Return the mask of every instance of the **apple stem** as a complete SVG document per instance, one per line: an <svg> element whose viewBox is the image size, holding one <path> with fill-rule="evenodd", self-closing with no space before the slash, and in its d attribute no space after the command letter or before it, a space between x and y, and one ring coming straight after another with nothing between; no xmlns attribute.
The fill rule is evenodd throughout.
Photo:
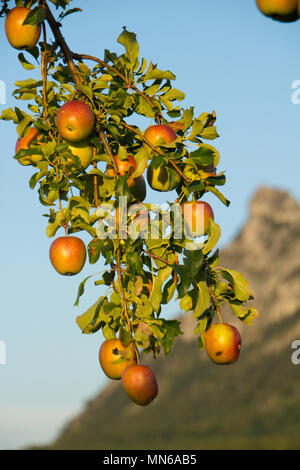
<svg viewBox="0 0 300 470"><path fill-rule="evenodd" d="M107 155L110 157L112 165L114 166L114 169L117 175L120 176L119 168L118 167L109 144L105 135L104 131L100 130L99 132L99 136L102 143L105 149Z"/></svg>
<svg viewBox="0 0 300 470"><path fill-rule="evenodd" d="M215 294L211 286L208 286L208 288L213 305L216 312L219 318L220 323L223 323L220 311L220 308Z"/></svg>
<svg viewBox="0 0 300 470"><path fill-rule="evenodd" d="M67 232L68 226L68 224L63 210L62 205L60 193L59 191L59 207L62 214L63 221L64 221L63 225L65 232L65 236L69 235L68 234ZM56 180L57 184L59 182L58 169L58 164L57 162L55 167L56 171Z"/></svg>
<svg viewBox="0 0 300 470"><path fill-rule="evenodd" d="M98 179L96 173L93 178L94 185L94 189L95 205L98 209L99 205L99 200L98 183ZM97 168L97 163L95 160L93 163L93 166L96 170ZM95 156L96 149L94 147L93 152L93 156Z"/></svg>
<svg viewBox="0 0 300 470"><path fill-rule="evenodd" d="M117 250L117 271L118 275L119 291L122 299L124 312L124 316L128 326L131 337L133 337L132 327L129 315L128 313L127 304L124 292L122 280L121 263L121 255L120 253L121 249L120 245L120 241L118 239L119 243Z"/></svg>

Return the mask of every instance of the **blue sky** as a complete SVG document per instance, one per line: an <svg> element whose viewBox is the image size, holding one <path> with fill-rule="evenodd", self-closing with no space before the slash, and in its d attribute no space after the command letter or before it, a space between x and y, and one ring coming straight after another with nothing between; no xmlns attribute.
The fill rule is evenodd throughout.
<svg viewBox="0 0 300 470"><path fill-rule="evenodd" d="M219 138L213 144L221 154L220 170L226 171L227 181L223 191L232 204L228 209L215 198L207 197L215 212L215 219L222 227L221 246L231 241L248 217L248 203L255 190L263 184L286 189L300 202L299 170L300 126L300 106L292 103L292 82L300 79L299 23L281 24L265 18L258 12L254 0L199 0L129 1L102 2L98 0L78 1L72 3L85 11L66 18L63 33L72 50L102 57L105 49L120 52L122 47L115 42L123 26L137 34L141 55L177 75L173 85L186 93L184 107L194 106L197 113L216 110ZM1 251L2 267L0 275L1 304L0 319L0 339L6 343L7 365L0 365L0 448L18 448L29 444L45 442L53 437L67 419L80 409L106 382L98 363L98 352L102 339L100 334L83 336L75 322L76 316L90 306L101 294L100 289L88 284L79 308L73 306L79 281L96 270L88 266L76 277L66 278L58 275L50 265L48 253L51 241L45 235L46 220L42 215L46 210L40 205L36 192L29 189L28 180L34 170L18 164L13 158L16 134L13 124L0 121L1 174L0 196L1 214ZM30 78L31 73L23 70L17 59L18 52L9 46L4 33L4 21L0 19L0 80L4 81L7 88L6 105L0 104L0 110L19 104L11 96L15 81ZM166 316L174 316L179 310L173 303L165 309ZM161 194L151 194L151 202L159 202Z"/></svg>

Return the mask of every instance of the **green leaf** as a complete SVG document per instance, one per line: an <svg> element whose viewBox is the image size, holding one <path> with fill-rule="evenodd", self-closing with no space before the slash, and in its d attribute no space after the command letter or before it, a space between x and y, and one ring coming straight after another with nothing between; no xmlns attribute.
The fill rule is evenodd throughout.
<svg viewBox="0 0 300 470"><path fill-rule="evenodd" d="M29 79L21 81L16 81L15 84L16 87L21 88L27 88L29 89L36 88L38 84L37 80L32 79Z"/></svg>
<svg viewBox="0 0 300 470"><path fill-rule="evenodd" d="M76 88L80 91L92 101L93 99L93 94L91 88L85 85L78 84L77 83Z"/></svg>
<svg viewBox="0 0 300 470"><path fill-rule="evenodd" d="M230 201L226 199L224 195L218 190L215 187L211 186L207 186L206 189L206 191L211 192L216 195L221 202L228 207L230 205Z"/></svg>
<svg viewBox="0 0 300 470"><path fill-rule="evenodd" d="M49 223L49 224L46 229L46 235L50 238L56 235L57 230L63 226L65 220L67 219L68 215L68 209L64 209L63 212L63 213L60 211L56 212L55 217L55 219L53 223ZM48 201L51 202L53 201Z"/></svg>
<svg viewBox="0 0 300 470"><path fill-rule="evenodd" d="M46 170L38 172L33 175L32 176L29 181L29 185L31 189L34 189L38 181L46 175L49 173L47 172L49 171Z"/></svg>
<svg viewBox="0 0 300 470"><path fill-rule="evenodd" d="M13 120L15 124L19 122L18 116L16 112L11 108L6 108L8 109L3 110L1 116L0 114L0 119L5 120Z"/></svg>
<svg viewBox="0 0 300 470"><path fill-rule="evenodd" d="M107 297L102 296L84 313L76 318L76 322L84 334L90 334L95 332L99 330L103 324L104 320L102 316L106 314L103 310L104 303L107 302Z"/></svg>
<svg viewBox="0 0 300 470"><path fill-rule="evenodd" d="M190 107L189 109L183 111L183 118L184 128L187 130L191 125L193 121L194 113L194 107Z"/></svg>
<svg viewBox="0 0 300 470"><path fill-rule="evenodd" d="M147 66L147 60L144 58L142 58L142 61L140 66L137 72L136 71L136 75L142 75L144 72Z"/></svg>
<svg viewBox="0 0 300 470"><path fill-rule="evenodd" d="M34 7L24 20L23 25L38 25L42 23L46 18L46 11L44 8Z"/></svg>
<svg viewBox="0 0 300 470"><path fill-rule="evenodd" d="M207 254L215 247L219 240L221 235L221 229L219 225L215 223L213 219L211 218L209 222L208 233L208 238L204 245L203 249L202 247L202 252L205 256Z"/></svg>
<svg viewBox="0 0 300 470"><path fill-rule="evenodd" d="M154 118L155 116L155 112L153 108L146 99L142 96L138 96L139 104L136 109L136 112L140 114L150 118Z"/></svg>
<svg viewBox="0 0 300 470"><path fill-rule="evenodd" d="M236 271L223 268L219 268L221 271L222 275L232 286L237 299L241 301L248 301L249 299L252 295L252 293L245 278L242 275L242 274Z"/></svg>
<svg viewBox="0 0 300 470"><path fill-rule="evenodd" d="M197 119L196 118L193 122L192 126L192 130L190 134L189 134L187 138L192 141L195 137L200 135L203 130L204 126L204 124L201 120Z"/></svg>
<svg viewBox="0 0 300 470"><path fill-rule="evenodd" d="M245 307L238 302L236 301L230 301L229 303L231 307L234 314L242 321L246 324L251 325L255 319L259 317L259 315L258 311L254 308Z"/></svg>
<svg viewBox="0 0 300 470"><path fill-rule="evenodd" d="M159 277L155 277L154 280L152 290L149 299L153 308L156 312L159 310L162 298L162 288L163 282Z"/></svg>
<svg viewBox="0 0 300 470"><path fill-rule="evenodd" d="M173 101L178 100L176 101L181 101L185 98L185 94L181 91L177 89L173 88L168 91L168 92L164 94L164 99L168 99L169 101Z"/></svg>
<svg viewBox="0 0 300 470"><path fill-rule="evenodd" d="M185 256L184 261L184 265L186 269L186 270L192 278L193 278L198 275L199 271L202 269L203 265L203 254L201 250L184 250L184 254Z"/></svg>
<svg viewBox="0 0 300 470"><path fill-rule="evenodd" d="M139 254L135 251L128 253L127 260L128 266L132 274L138 274L142 271L143 267L143 264Z"/></svg>
<svg viewBox="0 0 300 470"><path fill-rule="evenodd" d="M116 337L116 334L114 329L109 326L109 324L106 324L103 328L103 333L104 337L106 340L113 339ZM119 361L113 361L117 363Z"/></svg>
<svg viewBox="0 0 300 470"><path fill-rule="evenodd" d="M174 269L170 266L166 266L158 271L157 275L163 283L168 279L171 274L173 270Z"/></svg>
<svg viewBox="0 0 300 470"><path fill-rule="evenodd" d="M83 10L80 8L72 8L74 9L70 9L65 12L64 12L59 15L59 19L61 20L67 16L74 13L78 12L82 12Z"/></svg>
<svg viewBox="0 0 300 470"><path fill-rule="evenodd" d="M88 279L94 275L90 275L84 279L80 284L78 288L77 296L75 301L74 306L78 306L79 305L79 301L80 297L84 294L84 290L85 284Z"/></svg>
<svg viewBox="0 0 300 470"><path fill-rule="evenodd" d="M134 334L134 339L138 347L144 348L144 349L148 347L149 345L151 335L152 337L152 332L151 328L148 324L144 322L140 322Z"/></svg>
<svg viewBox="0 0 300 470"><path fill-rule="evenodd" d="M187 312L193 309L193 307L196 297L196 291L197 290L193 289L187 293L181 298L180 303L180 308L185 312Z"/></svg>
<svg viewBox="0 0 300 470"><path fill-rule="evenodd" d="M31 69L37 68L35 66L28 62L26 58L25 58L23 53L20 53L18 56L18 58L20 62L24 69L29 70L33 70Z"/></svg>
<svg viewBox="0 0 300 470"><path fill-rule="evenodd" d="M149 156L147 152L144 148L141 148L134 156L134 158L136 162L136 168L132 175L133 177L137 177L143 174L145 171L147 167L148 161Z"/></svg>
<svg viewBox="0 0 300 470"><path fill-rule="evenodd" d="M172 72L168 71L162 71L156 68L154 68L151 70L146 72L146 73L144 76L143 81L154 80L162 80L164 79L169 80L173 80L176 78L174 74Z"/></svg>
<svg viewBox="0 0 300 470"><path fill-rule="evenodd" d="M190 157L197 165L206 166L211 164L215 162L214 161L215 149L207 144L201 144L199 148L196 150L190 153Z"/></svg>
<svg viewBox="0 0 300 470"><path fill-rule="evenodd" d="M201 137L207 140L213 140L219 137L219 134L218 134L215 126L212 126L204 128L200 134Z"/></svg>
<svg viewBox="0 0 300 470"><path fill-rule="evenodd" d="M134 65L139 55L139 45L136 39L136 37L135 33L130 32L126 30L126 28L125 27L123 31L118 38L117 42L121 44L125 47L126 50L126 54L132 64Z"/></svg>
<svg viewBox="0 0 300 470"><path fill-rule="evenodd" d="M16 128L18 134L20 138L24 136L23 135L27 126L31 123L32 123L33 119L31 116L27 115L23 118L23 119L18 125Z"/></svg>
<svg viewBox="0 0 300 470"><path fill-rule="evenodd" d="M88 245L88 252L89 260L90 264L95 264L98 260L100 256L101 252L101 248L103 243L103 240L96 238L94 238Z"/></svg>
<svg viewBox="0 0 300 470"><path fill-rule="evenodd" d="M162 326L165 330L165 333L163 338L162 339L162 343L164 350L164 351L167 356L170 352L175 339L174 338L184 333L180 330L180 322L176 320L166 320L162 319L162 323L163 322Z"/></svg>
<svg viewBox="0 0 300 470"><path fill-rule="evenodd" d="M199 318L205 310L209 308L210 302L210 296L207 285L205 281L200 281L197 285L198 290L197 291L197 302L194 309L194 314L192 315L196 318Z"/></svg>
<svg viewBox="0 0 300 470"><path fill-rule="evenodd" d="M161 304L167 304L170 302L174 295L176 288L176 283L172 280L174 279L170 279L164 286L163 291Z"/></svg>

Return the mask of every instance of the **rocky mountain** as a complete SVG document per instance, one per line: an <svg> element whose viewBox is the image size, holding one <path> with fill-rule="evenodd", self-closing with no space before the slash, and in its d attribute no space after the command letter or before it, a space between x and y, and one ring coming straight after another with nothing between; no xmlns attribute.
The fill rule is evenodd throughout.
<svg viewBox="0 0 300 470"><path fill-rule="evenodd" d="M228 320L239 328L242 336L242 350L238 362L230 366L217 366L210 361L204 351L199 351L193 332L194 320L191 314L182 319L182 328L186 334L177 339L173 351L166 359L162 354L155 362L150 358L146 360L155 371L159 385L159 396L149 407L139 407L130 402L123 392L119 381L109 383L106 388L88 402L82 412L67 424L55 441L46 448L53 449L273 449L300 449L300 367L292 363L292 342L300 337L300 206L287 192L265 187L256 192L250 204L248 221L230 245L221 252L221 265L240 271L245 275L255 296L255 306L261 314L252 326L244 325L230 313Z"/></svg>

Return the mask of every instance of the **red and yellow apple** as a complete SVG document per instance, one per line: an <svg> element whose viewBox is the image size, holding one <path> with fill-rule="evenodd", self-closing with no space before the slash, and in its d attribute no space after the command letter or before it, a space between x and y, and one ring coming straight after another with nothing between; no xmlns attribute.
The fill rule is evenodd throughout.
<svg viewBox="0 0 300 470"><path fill-rule="evenodd" d="M91 133L94 127L95 121L95 116L92 110L88 104L82 101L72 100L63 104L58 112L57 117L57 126L61 135L66 141L74 143L75 142L79 142L85 140Z"/></svg>
<svg viewBox="0 0 300 470"><path fill-rule="evenodd" d="M29 149L30 146L38 141L41 136L40 135L38 131L35 127L30 127L27 131L25 135L17 140L15 148L15 152L16 154L22 149ZM19 158L18 161L20 164L25 165L35 164L42 160L43 156L38 154L36 155L29 155Z"/></svg>
<svg viewBox="0 0 300 470"><path fill-rule="evenodd" d="M295 21L299 18L300 8L300 3L296 0L256 0L257 7L264 15L272 18L279 21L284 22L291 22Z"/></svg>
<svg viewBox="0 0 300 470"><path fill-rule="evenodd" d="M176 140L177 136L173 129L167 125L159 124L157 125L153 125L147 128L145 132L144 131L144 136L151 145L155 147L156 146L165 144L169 144ZM151 156L153 153L153 149L144 141L144 147Z"/></svg>
<svg viewBox="0 0 300 470"><path fill-rule="evenodd" d="M41 25L22 25L28 14L32 11L28 8L22 7L14 7L8 14L5 21L5 30L7 38L12 47L19 50L24 49L30 49L34 47L38 41L40 36L41 30Z"/></svg>
<svg viewBox="0 0 300 470"><path fill-rule="evenodd" d="M74 275L80 272L85 264L86 258L86 248L84 242L80 238L73 236L63 236L65 237L60 237L54 240L50 247L49 253L51 262L56 271L60 274L68 276Z"/></svg>
<svg viewBox="0 0 300 470"><path fill-rule="evenodd" d="M127 394L132 401L138 405L145 406L149 404L154 400L158 393L158 387L155 375L150 367L145 365L132 365L126 368L122 376L122 384Z"/></svg>
<svg viewBox="0 0 300 470"><path fill-rule="evenodd" d="M239 331L232 325L225 323L213 323L205 333L204 338L205 346L208 357L215 363L224 365L234 363L239 357L241 346L241 339Z"/></svg>
<svg viewBox="0 0 300 470"><path fill-rule="evenodd" d="M188 236L193 237L198 237L203 235L207 235L208 231L210 217L214 220L214 215L213 211L211 207L207 202L201 201L188 201L181 204L181 208L183 215L185 228Z"/></svg>
<svg viewBox="0 0 300 470"><path fill-rule="evenodd" d="M88 140L83 140L79 142L75 142L71 143L67 142L69 146L69 150L76 156L80 159L81 164L81 168L82 172L84 170L91 164L93 156L93 148ZM72 164L73 161L69 158L67 163Z"/></svg>
<svg viewBox="0 0 300 470"><path fill-rule="evenodd" d="M128 158L123 160L120 159L116 156L114 156L114 159L118 168L120 176L122 176L126 174L131 174L135 171L136 167L136 162L133 156L129 155L128 154ZM116 171L113 165L108 163L106 171L107 176L111 177L115 177L116 173Z"/></svg>
<svg viewBox="0 0 300 470"><path fill-rule="evenodd" d="M99 361L102 369L106 376L112 379L117 380L121 379L123 373L127 367L133 365L137 363L137 354L136 349L132 343L127 347L122 344L119 338L112 338L114 339L109 339L103 342L100 348L99 353Z"/></svg>

